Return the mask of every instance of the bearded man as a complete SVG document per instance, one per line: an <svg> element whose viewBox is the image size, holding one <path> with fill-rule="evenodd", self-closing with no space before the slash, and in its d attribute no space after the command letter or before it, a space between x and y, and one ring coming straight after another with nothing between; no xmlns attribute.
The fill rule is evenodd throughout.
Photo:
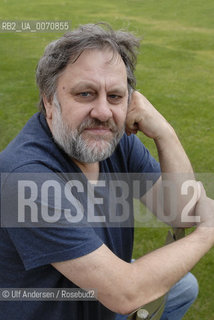
<svg viewBox="0 0 214 320"><path fill-rule="evenodd" d="M140 43L132 33L121 31L114 31L108 26L89 24L67 33L59 39L49 44L38 64L36 78L40 93L40 111L31 118L19 134L0 155L1 172L7 174L1 189L6 188L5 196L9 205L18 193L12 178L15 174L21 177L31 173L34 178L35 197L31 196L32 201L41 209L42 216L53 220L56 214L61 217L57 225L39 224L36 218L30 226L11 228L6 225L0 229L0 287L8 288L95 288L97 292L97 301L1 301L0 318L14 320L22 319L83 320L127 319L127 314L169 292L164 312L161 319L180 320L197 296L198 290L197 281L189 271L213 244L214 239L213 232L205 230L199 225L194 232L187 237L142 257L131 264L133 242L133 225L124 226L119 219L113 227L107 224L97 226L85 217L74 220L81 213L78 208L85 208L86 215L93 209L98 211L93 217L102 217L102 223L110 212L112 197L102 184L102 197L108 201L107 211L99 200L92 208L88 205L90 198L79 183L76 174L83 176L93 189L99 186L99 178L101 174L121 173L151 174L150 190L143 188L139 196L157 214L159 204L149 202L148 194L157 195L163 183L163 173L175 174L182 173L193 177L192 167L172 127L141 93L135 91L135 81L134 72L136 61L136 50ZM42 193L48 194L49 190L46 183L39 192L37 188L42 178L50 174L52 179L47 182L54 181L61 187L53 196L60 197L60 203L53 199L45 203ZM159 157L159 163L154 159L136 135L138 131L153 139L156 145ZM176 226L186 227L190 225L181 222L181 211L188 202L188 197L183 198L177 193L176 216L174 220ZM24 200L7 212L7 217L15 220ZM189 215L201 215L200 200ZM80 199L68 206L68 199L74 199L74 192L79 193ZM61 192L70 180L74 185L62 195ZM133 221L133 205L129 213L129 218ZM53 216L47 215L47 210L52 210Z"/></svg>

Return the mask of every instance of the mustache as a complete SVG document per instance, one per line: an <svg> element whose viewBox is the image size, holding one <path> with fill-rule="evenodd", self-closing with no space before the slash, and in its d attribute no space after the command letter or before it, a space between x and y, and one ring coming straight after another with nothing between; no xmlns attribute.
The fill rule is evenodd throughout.
<svg viewBox="0 0 214 320"><path fill-rule="evenodd" d="M115 123L112 119L106 120L108 121L103 122L97 119L89 119L91 118L84 120L81 124L78 129L78 133L80 134L86 129L91 128L95 128L99 127L106 128L112 131L113 132L117 132L118 130L118 129Z"/></svg>

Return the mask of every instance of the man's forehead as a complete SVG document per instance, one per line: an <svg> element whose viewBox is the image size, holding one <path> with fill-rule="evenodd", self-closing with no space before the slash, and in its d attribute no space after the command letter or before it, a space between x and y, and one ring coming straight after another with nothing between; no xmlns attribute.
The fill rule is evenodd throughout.
<svg viewBox="0 0 214 320"><path fill-rule="evenodd" d="M105 48L96 48L86 49L76 56L73 56L70 58L69 65L77 64L82 62L90 60L94 60L97 55L101 54L105 60L105 63L110 64L121 64L125 66L124 62L121 56L117 51L112 48L108 47L103 47ZM96 62L96 61L97 60L93 61Z"/></svg>
<svg viewBox="0 0 214 320"><path fill-rule="evenodd" d="M87 84L93 86L98 80L102 82L106 80L108 83L118 87L124 87L124 84L122 85L123 82L127 83L127 71L124 63L122 59L118 53L114 54L112 50L107 49L103 50L97 49L88 49L83 51L81 55L73 62L71 61L64 70L60 77L66 81L66 79L74 85L80 82L80 86L87 86Z"/></svg>

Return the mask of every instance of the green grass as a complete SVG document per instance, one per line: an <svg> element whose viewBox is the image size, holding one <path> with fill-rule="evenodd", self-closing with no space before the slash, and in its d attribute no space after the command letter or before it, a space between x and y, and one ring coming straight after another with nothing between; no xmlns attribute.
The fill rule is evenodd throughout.
<svg viewBox="0 0 214 320"><path fill-rule="evenodd" d="M76 1L6 0L0 0L0 20L72 20L72 29L80 24L102 21L108 22L115 28L127 28L143 38L136 73L138 87L174 127L179 136L196 172L214 173L214 132L213 127L214 121L214 93L213 89L214 77L214 4L213 0L202 1L198 0L120 0L96 1L80 0ZM47 44L52 40L57 38L62 34L56 33L38 33L34 34L26 33L0 33L0 150L2 150L19 131L32 114L36 112L38 96L34 78L34 71L38 60ZM214 253L212 249L198 264L193 271L197 277L200 285L200 293L197 301L185 318L189 320L214 320L214 294L213 290L214 280ZM146 228L136 228L135 239L135 256L137 257L151 250L163 245L166 233L166 228ZM156 152L154 143L140 134L142 140L156 157ZM210 182L208 187L212 197L212 182L209 177ZM207 176L203 176L201 180L207 183Z"/></svg>

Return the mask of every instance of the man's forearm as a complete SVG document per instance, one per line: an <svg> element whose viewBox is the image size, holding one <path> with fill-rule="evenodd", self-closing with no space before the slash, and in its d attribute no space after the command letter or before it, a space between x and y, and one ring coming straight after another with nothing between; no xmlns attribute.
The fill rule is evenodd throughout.
<svg viewBox="0 0 214 320"><path fill-rule="evenodd" d="M194 176L192 167L190 162L177 136L173 128L168 123L165 130L162 131L161 135L155 138L154 140L158 151L159 159L161 167L161 171L164 173L187 173L193 178Z"/></svg>
<svg viewBox="0 0 214 320"><path fill-rule="evenodd" d="M132 277L134 285L132 289L135 294L132 301L133 303L132 308L134 309L140 306L141 303L146 304L158 298L163 295L180 279L189 271L193 268L193 267L201 258L213 245L213 228L201 229L203 228L199 228L188 236L178 241L150 253L135 261L133 265L133 270Z"/></svg>
<svg viewBox="0 0 214 320"><path fill-rule="evenodd" d="M162 296L197 263L204 254L210 249L214 242L214 236L212 228L206 229L198 229L188 236L178 241L150 253L132 263L125 262L112 253L108 247L104 245L87 255L79 258L52 264L53 266L72 282L83 288L96 288L98 293L98 300L104 305L111 310L118 313L127 314L148 303Z"/></svg>
<svg viewBox="0 0 214 320"><path fill-rule="evenodd" d="M163 200L164 207L157 208L157 217L158 215L158 210L163 210L168 217L172 216L172 221L168 220L171 225L175 227L187 227L195 225L194 218L192 223L185 221L185 217L183 213L184 207L192 202L191 208L189 209L188 216L194 216L194 210L196 202L198 198L198 190L193 171L191 164L175 132L173 128L168 124L162 134L153 140L156 142L162 174L162 186ZM191 181L186 195L182 195L182 189L187 181Z"/></svg>

